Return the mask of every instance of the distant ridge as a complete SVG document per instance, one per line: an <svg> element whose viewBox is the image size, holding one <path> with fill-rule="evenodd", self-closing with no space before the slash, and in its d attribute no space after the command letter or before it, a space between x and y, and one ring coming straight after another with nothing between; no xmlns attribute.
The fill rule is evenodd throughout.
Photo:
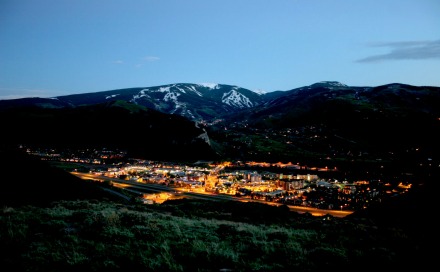
<svg viewBox="0 0 440 272"><path fill-rule="evenodd" d="M121 100L130 102L166 113L180 115L194 121L210 121L237 113L243 110L252 108L256 108L272 100L285 97L293 92L312 90L316 90L320 88L325 88L328 90L350 90L363 91L394 86L398 86L415 89L422 88L437 88L435 87L418 87L405 84L393 83L381 86L373 87L355 87L349 86L337 81L322 81L310 85L289 90L269 92L258 90L252 91L248 89L232 85L212 83L179 83L148 87L138 87L96 92L66 95L49 98L37 98L33 97L17 99L4 100L0 100L0 110L6 108L22 106L33 106L45 108L51 108L74 107L84 105L91 105L110 101Z"/></svg>
<svg viewBox="0 0 440 272"><path fill-rule="evenodd" d="M440 114L440 87L427 86L423 87L394 83L373 87L352 87L336 81L324 81L299 88L261 94L236 86L220 84L201 84L181 83L150 87L141 87L55 97L50 99L32 98L0 101L0 113L4 114L5 128L13 131L5 136L12 141L24 140L31 141L50 139L50 132L46 138L35 135L33 140L26 135L30 127L34 131L52 131L52 127L64 122L79 123L72 120L72 112L78 113L88 107L94 108L94 114L99 114L100 118L94 117L96 124L112 124L112 131L127 128L120 126L130 120L130 134L149 139L143 145L147 146L151 139L159 140L174 137L176 143L190 143L189 139L203 139L214 154L240 160L311 160L326 164L333 160L352 161L358 160L385 161L393 164L399 161L425 164L428 158L433 165L439 160ZM163 119L177 120L178 115L181 124L173 124L160 130L146 131L151 121L133 122L133 113L109 118L102 113L107 109L101 105L119 105L124 101L126 109L136 106L163 114ZM123 133L118 138L108 142L130 142L129 137ZM184 130L171 127L186 128L191 135L180 134ZM92 133L91 139L102 142L104 138L95 137ZM184 141L177 140L180 136L187 137ZM85 120L91 119L86 115L80 115ZM185 150L191 150L190 145L186 144ZM31 114L31 120L25 114ZM24 126L16 125L21 122Z"/></svg>

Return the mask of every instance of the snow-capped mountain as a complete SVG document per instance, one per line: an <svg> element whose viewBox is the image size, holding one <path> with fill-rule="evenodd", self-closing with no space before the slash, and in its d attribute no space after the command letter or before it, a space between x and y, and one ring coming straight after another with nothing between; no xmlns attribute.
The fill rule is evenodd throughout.
<svg viewBox="0 0 440 272"><path fill-rule="evenodd" d="M216 84L174 84L152 87L123 89L101 92L71 95L52 98L28 98L12 100L0 100L0 112L4 120L3 128L9 141L18 143L37 140L55 142L54 138L62 142L74 142L80 139L102 144L101 134L84 133L100 126L121 132L117 138L112 138L106 142L145 146L146 153L158 146L173 146L171 153L176 153L178 148L174 145L192 129L197 129L181 143L185 146L197 141L212 148L216 154L238 158L267 159L269 155L278 160L284 158L289 161L305 154L319 154L320 159L338 155L345 159L348 154L370 154L368 159L383 158L400 159L401 154L411 157L409 150L416 150L419 155L424 150L424 160L438 158L438 140L440 136L439 118L440 88L431 86L414 86L395 83L373 87L359 87L347 86L337 82L319 82L314 84L286 91L278 91L261 94L235 86ZM76 126L63 135L59 124L80 124L81 130ZM201 121L206 121L207 126L201 126ZM250 141L242 141L250 135ZM188 125L180 125L180 120ZM176 120L171 123L166 120ZM423 158L418 155L413 158Z"/></svg>
<svg viewBox="0 0 440 272"><path fill-rule="evenodd" d="M57 100L73 106L102 103L106 101L119 100L127 101L166 113L180 115L195 121L202 120L209 120L225 114L232 113L248 108L255 107L263 102L262 94L236 86L210 83L193 84L183 83L172 84L152 87L122 89L100 92L60 96L56 97Z"/></svg>

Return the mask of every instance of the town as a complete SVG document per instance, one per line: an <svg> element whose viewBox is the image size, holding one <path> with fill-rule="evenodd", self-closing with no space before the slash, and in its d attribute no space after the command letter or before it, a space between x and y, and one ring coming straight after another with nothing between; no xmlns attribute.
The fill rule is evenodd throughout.
<svg viewBox="0 0 440 272"><path fill-rule="evenodd" d="M333 178L328 178L330 172L336 172L338 168L303 167L300 163L236 162L214 162L198 161L190 164L171 162L164 162L127 158L126 152L118 150L100 149L93 149L60 151L53 149L30 148L21 146L28 153L39 157L43 160L73 165L72 172L85 172L93 175L114 178L146 184L158 184L179 190L203 194L221 194L273 203L318 208L318 209L355 211L366 208L372 204L380 202L387 198L408 192L413 184L400 182L396 184L377 179L373 180L340 180ZM161 203L170 198L169 194L145 193L136 198L144 203ZM320 173L326 173L325 178L320 177Z"/></svg>

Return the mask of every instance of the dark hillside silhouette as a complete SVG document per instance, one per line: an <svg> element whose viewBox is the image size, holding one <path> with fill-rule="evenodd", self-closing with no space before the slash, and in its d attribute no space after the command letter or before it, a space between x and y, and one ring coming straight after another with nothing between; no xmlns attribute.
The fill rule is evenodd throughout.
<svg viewBox="0 0 440 272"><path fill-rule="evenodd" d="M46 162L41 160L37 157L27 154L24 150L2 146L0 149L0 169L1 173L0 180L0 206L7 206L36 205L36 206L47 205L54 201L61 200L78 200L91 199L100 200L121 200L107 193L95 184L90 181L84 181L59 168L52 167Z"/></svg>
<svg viewBox="0 0 440 272"><path fill-rule="evenodd" d="M123 101L113 101L89 106L82 106L74 108L61 108L21 107L0 111L3 122L4 134L4 142L12 146L20 144L61 148L113 148L126 149L131 157L150 159L189 159L212 158L216 155L202 137L204 131L186 118L176 115L172 115L163 113Z"/></svg>

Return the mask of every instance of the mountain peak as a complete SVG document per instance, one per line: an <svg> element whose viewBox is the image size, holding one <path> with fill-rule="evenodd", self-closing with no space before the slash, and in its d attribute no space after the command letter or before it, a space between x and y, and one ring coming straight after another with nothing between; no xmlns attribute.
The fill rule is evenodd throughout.
<svg viewBox="0 0 440 272"><path fill-rule="evenodd" d="M219 88L219 84L215 83L198 83L197 85L211 89L217 89Z"/></svg>
<svg viewBox="0 0 440 272"><path fill-rule="evenodd" d="M311 87L332 87L330 88L339 87L346 87L348 86L344 84L337 81L322 81L311 85Z"/></svg>
<svg viewBox="0 0 440 272"><path fill-rule="evenodd" d="M261 89L255 89L257 90L254 90L252 91L258 94L261 95L268 93L269 92Z"/></svg>

